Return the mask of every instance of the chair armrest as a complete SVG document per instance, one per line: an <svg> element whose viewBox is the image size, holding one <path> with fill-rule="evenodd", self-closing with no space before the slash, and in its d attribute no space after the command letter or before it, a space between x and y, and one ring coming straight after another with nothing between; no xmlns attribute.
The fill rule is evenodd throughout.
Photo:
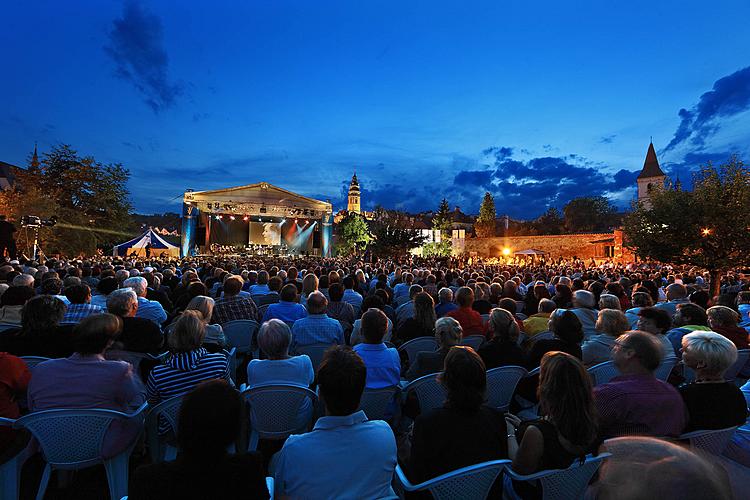
<svg viewBox="0 0 750 500"><path fill-rule="evenodd" d="M145 402L137 408L134 412L126 414L127 418L134 418L140 416L145 416L146 413L149 408L149 406L148 402Z"/></svg>
<svg viewBox="0 0 750 500"><path fill-rule="evenodd" d="M11 419L2 417L0 417L0 426L13 427L16 421L15 419Z"/></svg>

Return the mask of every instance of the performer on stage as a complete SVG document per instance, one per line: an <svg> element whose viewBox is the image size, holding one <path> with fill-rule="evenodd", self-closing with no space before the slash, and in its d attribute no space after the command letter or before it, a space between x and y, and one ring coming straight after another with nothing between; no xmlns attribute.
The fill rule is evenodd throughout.
<svg viewBox="0 0 750 500"><path fill-rule="evenodd" d="M5 215L0 215L0 258L4 257L7 248L10 260L16 259L17 253L16 243L14 237L16 230L15 226L11 222L7 221Z"/></svg>

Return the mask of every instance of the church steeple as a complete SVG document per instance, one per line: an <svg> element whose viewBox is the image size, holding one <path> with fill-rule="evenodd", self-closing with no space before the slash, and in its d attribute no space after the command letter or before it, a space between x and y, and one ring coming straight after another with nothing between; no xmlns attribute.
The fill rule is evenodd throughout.
<svg viewBox="0 0 750 500"><path fill-rule="evenodd" d="M348 194L348 200L347 211L359 214L361 213L360 204L360 197L361 195L359 183L355 171L350 183Z"/></svg>
<svg viewBox="0 0 750 500"><path fill-rule="evenodd" d="M39 167L40 163L38 159L37 147L37 143L35 142L34 152L32 157L30 166L34 169L40 168Z"/></svg>
<svg viewBox="0 0 750 500"><path fill-rule="evenodd" d="M637 187L638 201L647 207L650 207L650 197L652 189L663 188L666 176L660 168L653 143L652 141L649 145L643 167L637 178Z"/></svg>

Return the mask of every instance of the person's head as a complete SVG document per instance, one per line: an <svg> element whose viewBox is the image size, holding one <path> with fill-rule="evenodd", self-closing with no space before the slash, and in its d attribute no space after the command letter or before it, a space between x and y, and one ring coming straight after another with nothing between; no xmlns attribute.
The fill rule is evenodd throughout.
<svg viewBox="0 0 750 500"><path fill-rule="evenodd" d="M12 279L11 286L23 286L34 287L34 277L29 274L19 274Z"/></svg>
<svg viewBox="0 0 750 500"><path fill-rule="evenodd" d="M136 292L130 288L123 288L114 291L109 294L107 298L107 309L109 313L122 317L134 317L138 308L138 302Z"/></svg>
<svg viewBox="0 0 750 500"><path fill-rule="evenodd" d="M233 297L238 295L242 289L244 283L241 277L233 275L231 275L225 279L223 285L223 289L225 297Z"/></svg>
<svg viewBox="0 0 750 500"><path fill-rule="evenodd" d="M317 290L319 281L317 277L316 277L314 273L309 273L303 278L302 285L302 294L306 296Z"/></svg>
<svg viewBox="0 0 750 500"><path fill-rule="evenodd" d="M444 287L439 290L438 294L439 300L442 303L449 303L453 301L453 292L450 288L446 287Z"/></svg>
<svg viewBox="0 0 750 500"><path fill-rule="evenodd" d="M423 291L423 289L420 285L414 284L409 287L409 298L413 300L415 296Z"/></svg>
<svg viewBox="0 0 750 500"><path fill-rule="evenodd" d="M422 329L426 331L432 331L437 319L435 311L435 305L431 295L425 292L421 292L414 297L414 316L415 320Z"/></svg>
<svg viewBox="0 0 750 500"><path fill-rule="evenodd" d="M205 330L206 326L201 313L193 310L186 310L177 320L173 329L168 338L168 346L173 353L179 353L192 351L200 347L205 336Z"/></svg>
<svg viewBox="0 0 750 500"><path fill-rule="evenodd" d="M317 380L320 396L325 406L327 414L333 416L344 416L349 415L357 411L366 382L366 367L361 357L348 346L334 346L326 351L319 367L317 375Z"/></svg>
<svg viewBox="0 0 750 500"><path fill-rule="evenodd" d="M683 284L673 283L666 287L666 296L669 301L677 300L686 298L688 294L687 288Z"/></svg>
<svg viewBox="0 0 750 500"><path fill-rule="evenodd" d="M654 307L644 307L639 310L638 315L637 329L643 331L657 335L663 335L672 327L672 321L668 312L663 309Z"/></svg>
<svg viewBox="0 0 750 500"><path fill-rule="evenodd" d="M693 369L700 375L716 377L723 377L724 372L737 361L737 348L729 339L717 333L708 331L695 331L682 337L682 359L684 364Z"/></svg>
<svg viewBox="0 0 750 500"><path fill-rule="evenodd" d="M700 306L705 309L708 309L710 300L710 296L708 292L704 290L697 290L689 294L689 298L690 302Z"/></svg>
<svg viewBox="0 0 750 500"><path fill-rule="evenodd" d="M116 277L108 276L100 280L96 287L99 293L106 296L118 289L118 283Z"/></svg>
<svg viewBox="0 0 750 500"><path fill-rule="evenodd" d="M348 275L343 278L342 282L346 290L347 289L353 289L354 285L354 278L350 275Z"/></svg>
<svg viewBox="0 0 750 500"><path fill-rule="evenodd" d="M652 298L650 294L645 292L637 292L632 295L632 303L634 307L649 307L653 306L653 302Z"/></svg>
<svg viewBox="0 0 750 500"><path fill-rule="evenodd" d="M179 410L177 426L177 439L179 448L187 459L194 462L203 462L224 455L228 446L235 441L240 432L242 400L238 392L225 381L216 379L201 383L184 397Z"/></svg>
<svg viewBox="0 0 750 500"><path fill-rule="evenodd" d="M122 322L121 318L115 315L106 313L88 316L79 322L73 329L73 348L78 354L87 355L102 354L117 338L122 330Z"/></svg>
<svg viewBox="0 0 750 500"><path fill-rule="evenodd" d="M606 440L606 450L614 454L604 461L599 471L599 480L594 486L596 493L591 497L603 500L646 500L656 498L688 500L730 500L733 496L724 471L704 458L686 448L662 439L640 436L629 436Z"/></svg>
<svg viewBox="0 0 750 500"><path fill-rule="evenodd" d="M599 309L614 309L621 310L621 304L619 299L617 296L610 294L604 294L600 296L599 303Z"/></svg>
<svg viewBox="0 0 750 500"><path fill-rule="evenodd" d="M611 355L615 365L623 375L653 373L661 362L663 354L662 348L658 339L653 335L649 333L640 331L628 331L622 335L616 340L612 350Z"/></svg>
<svg viewBox="0 0 750 500"><path fill-rule="evenodd" d="M25 334L52 334L63 318L66 310L66 306L63 301L56 297L49 295L41 295L30 298L25 304L22 310L22 329Z"/></svg>
<svg viewBox="0 0 750 500"><path fill-rule="evenodd" d="M538 312L540 313L551 314L557 307L554 301L550 299L540 299L538 306Z"/></svg>
<svg viewBox="0 0 750 500"><path fill-rule="evenodd" d="M199 296L192 298L186 307L186 310L196 311L200 312L203 320L207 323L211 318L213 311L215 303L214 299L210 297L206 296Z"/></svg>
<svg viewBox="0 0 750 500"><path fill-rule="evenodd" d="M270 359L284 359L288 357L288 351L291 341L291 331L288 325L279 319L272 319L263 323L259 330L257 339L259 347L266 355Z"/></svg>
<svg viewBox="0 0 750 500"><path fill-rule="evenodd" d="M488 325L489 329L492 333L494 338L503 341L507 341L516 342L520 334L520 329L513 315L507 310L500 308L495 308L491 310Z"/></svg>
<svg viewBox="0 0 750 500"><path fill-rule="evenodd" d="M435 322L435 337L441 349L443 350L456 345L460 343L462 338L462 328L459 322L453 318L449 317L442 317Z"/></svg>
<svg viewBox="0 0 750 500"><path fill-rule="evenodd" d="M456 301L459 307L466 308L470 308L474 301L474 293L470 287L465 286L458 289L456 293Z"/></svg>
<svg viewBox="0 0 750 500"><path fill-rule="evenodd" d="M320 291L315 291L308 296L307 301L307 309L310 314L321 314L325 313L328 305L328 301L324 295ZM289 285L286 285L282 291L282 299L283 297L283 293ZM294 292L296 298L296 287ZM295 285L290 285L293 287Z"/></svg>
<svg viewBox="0 0 750 500"><path fill-rule="evenodd" d="M625 332L630 329L630 324L627 318L621 310L617 309L602 309L599 313L595 326L596 330L616 338L623 334Z"/></svg>
<svg viewBox="0 0 750 500"><path fill-rule="evenodd" d="M674 325L677 327L688 325L698 325L707 326L707 317L705 309L695 304L689 303L678 303L673 319Z"/></svg>
<svg viewBox="0 0 750 500"><path fill-rule="evenodd" d="M291 302L295 302L297 298L297 289L295 285L290 283L286 285L281 289L280 296L280 301Z"/></svg>
<svg viewBox="0 0 750 500"><path fill-rule="evenodd" d="M270 279L269 274L266 270L259 270L257 274L257 284L262 285L267 285Z"/></svg>
<svg viewBox="0 0 750 500"><path fill-rule="evenodd" d="M593 401L591 378L582 363L575 357L561 351L552 351L545 353L541 360L539 382L537 390L540 414L552 419L561 435L574 445L585 447L591 444L597 435L597 424Z"/></svg>
<svg viewBox="0 0 750 500"><path fill-rule="evenodd" d="M63 283L61 279L57 278L50 278L43 281L41 287L41 293L45 295L59 295L62 291Z"/></svg>
<svg viewBox="0 0 750 500"><path fill-rule="evenodd" d="M23 306L29 300L36 295L33 288L25 286L10 286L2 295L0 298L0 306Z"/></svg>
<svg viewBox="0 0 750 500"><path fill-rule="evenodd" d="M332 302L339 302L343 300L344 290L343 286L339 283L332 283L328 288L330 298Z"/></svg>
<svg viewBox="0 0 750 500"><path fill-rule="evenodd" d="M133 289L138 297L145 297L147 293L147 281L143 277L137 276L138 277L127 278L123 283L123 287L125 287Z"/></svg>
<svg viewBox="0 0 750 500"><path fill-rule="evenodd" d="M476 412L485 400L486 388L486 368L482 359L471 347L463 346L454 346L448 352L444 361L444 371L438 376L438 380L445 390L447 404L452 407L464 411Z"/></svg>
<svg viewBox="0 0 750 500"><path fill-rule="evenodd" d="M571 344L580 344L584 337L582 324L576 314L571 311L563 309L557 309L550 315L550 319L548 324L549 330L559 338Z"/></svg>
<svg viewBox="0 0 750 500"><path fill-rule="evenodd" d="M731 308L724 306L712 306L706 312L708 326L712 328L723 327L736 327L739 320L739 314Z"/></svg>
<svg viewBox="0 0 750 500"><path fill-rule="evenodd" d="M382 343L383 339L387 332L388 322L387 317L381 310L372 308L368 310L362 315L361 322L361 331L366 344L378 344Z"/></svg>
<svg viewBox="0 0 750 500"><path fill-rule="evenodd" d="M91 296L91 291L89 286L85 284L79 284L70 286L65 289L65 295L68 300L73 304L82 304L90 302Z"/></svg>
<svg viewBox="0 0 750 500"><path fill-rule="evenodd" d="M586 308L590 309L595 307L595 297L593 293L589 291L585 290L576 290L573 294L572 303L575 308Z"/></svg>

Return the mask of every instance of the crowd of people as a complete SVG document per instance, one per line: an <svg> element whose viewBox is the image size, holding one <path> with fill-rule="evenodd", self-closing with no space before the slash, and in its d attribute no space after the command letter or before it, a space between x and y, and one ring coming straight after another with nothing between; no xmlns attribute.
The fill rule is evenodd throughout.
<svg viewBox="0 0 750 500"><path fill-rule="evenodd" d="M750 385L724 378L748 344L750 329L750 278L738 272L724 275L719 296L709 295L707 277L700 270L645 264L598 266L577 261L520 267L454 259L436 260L407 258L368 263L346 258L219 257L176 260L99 258L88 260L11 261L0 266L0 416L15 419L23 413L58 408L106 408L125 412L184 396L176 430L165 419L159 422L159 434L174 436L181 452L173 462L142 465L133 476L129 498L268 497L264 476L274 476L276 495L294 498L386 498L393 495L392 483L397 463L413 484L486 460L511 459L513 471L521 475L567 467L618 442L619 450L635 449L632 462L618 454L590 489L606 497L628 467L646 455L645 448L674 460L674 474L701 469L702 475L683 478L696 487L679 486L684 499L709 491L712 498L731 498L725 479L706 460L668 442L689 431L740 427L724 453L730 460L750 468L750 430L747 425ZM317 389L323 412L309 401L295 410L300 431L270 449L267 455L227 453L240 431L240 383L251 388L273 383ZM388 410L388 421L370 420L359 408L363 391L397 387L427 375L435 375L447 394L443 407L423 412L409 395L395 397ZM520 365L532 374L519 382L508 412L486 406L487 369ZM260 325L247 355L236 370L228 352L234 346L222 327L235 320L253 320ZM124 424L108 429L103 452L112 456L132 444L140 429ZM28 433L0 426L0 461L10 459L30 444ZM510 480L507 476L492 487L493 498L511 489L522 498L541 498L539 484ZM619 376L595 386L587 369L612 360ZM420 337L435 338L435 347L410 358L400 346ZM638 466L669 476L669 468L655 458ZM663 361L677 359L669 378L655 376ZM29 371L20 356L51 358ZM310 349L319 345L331 345L318 365ZM738 368L737 379L750 377L750 365ZM666 487L651 477L653 492ZM141 354L136 363L122 353Z"/></svg>

